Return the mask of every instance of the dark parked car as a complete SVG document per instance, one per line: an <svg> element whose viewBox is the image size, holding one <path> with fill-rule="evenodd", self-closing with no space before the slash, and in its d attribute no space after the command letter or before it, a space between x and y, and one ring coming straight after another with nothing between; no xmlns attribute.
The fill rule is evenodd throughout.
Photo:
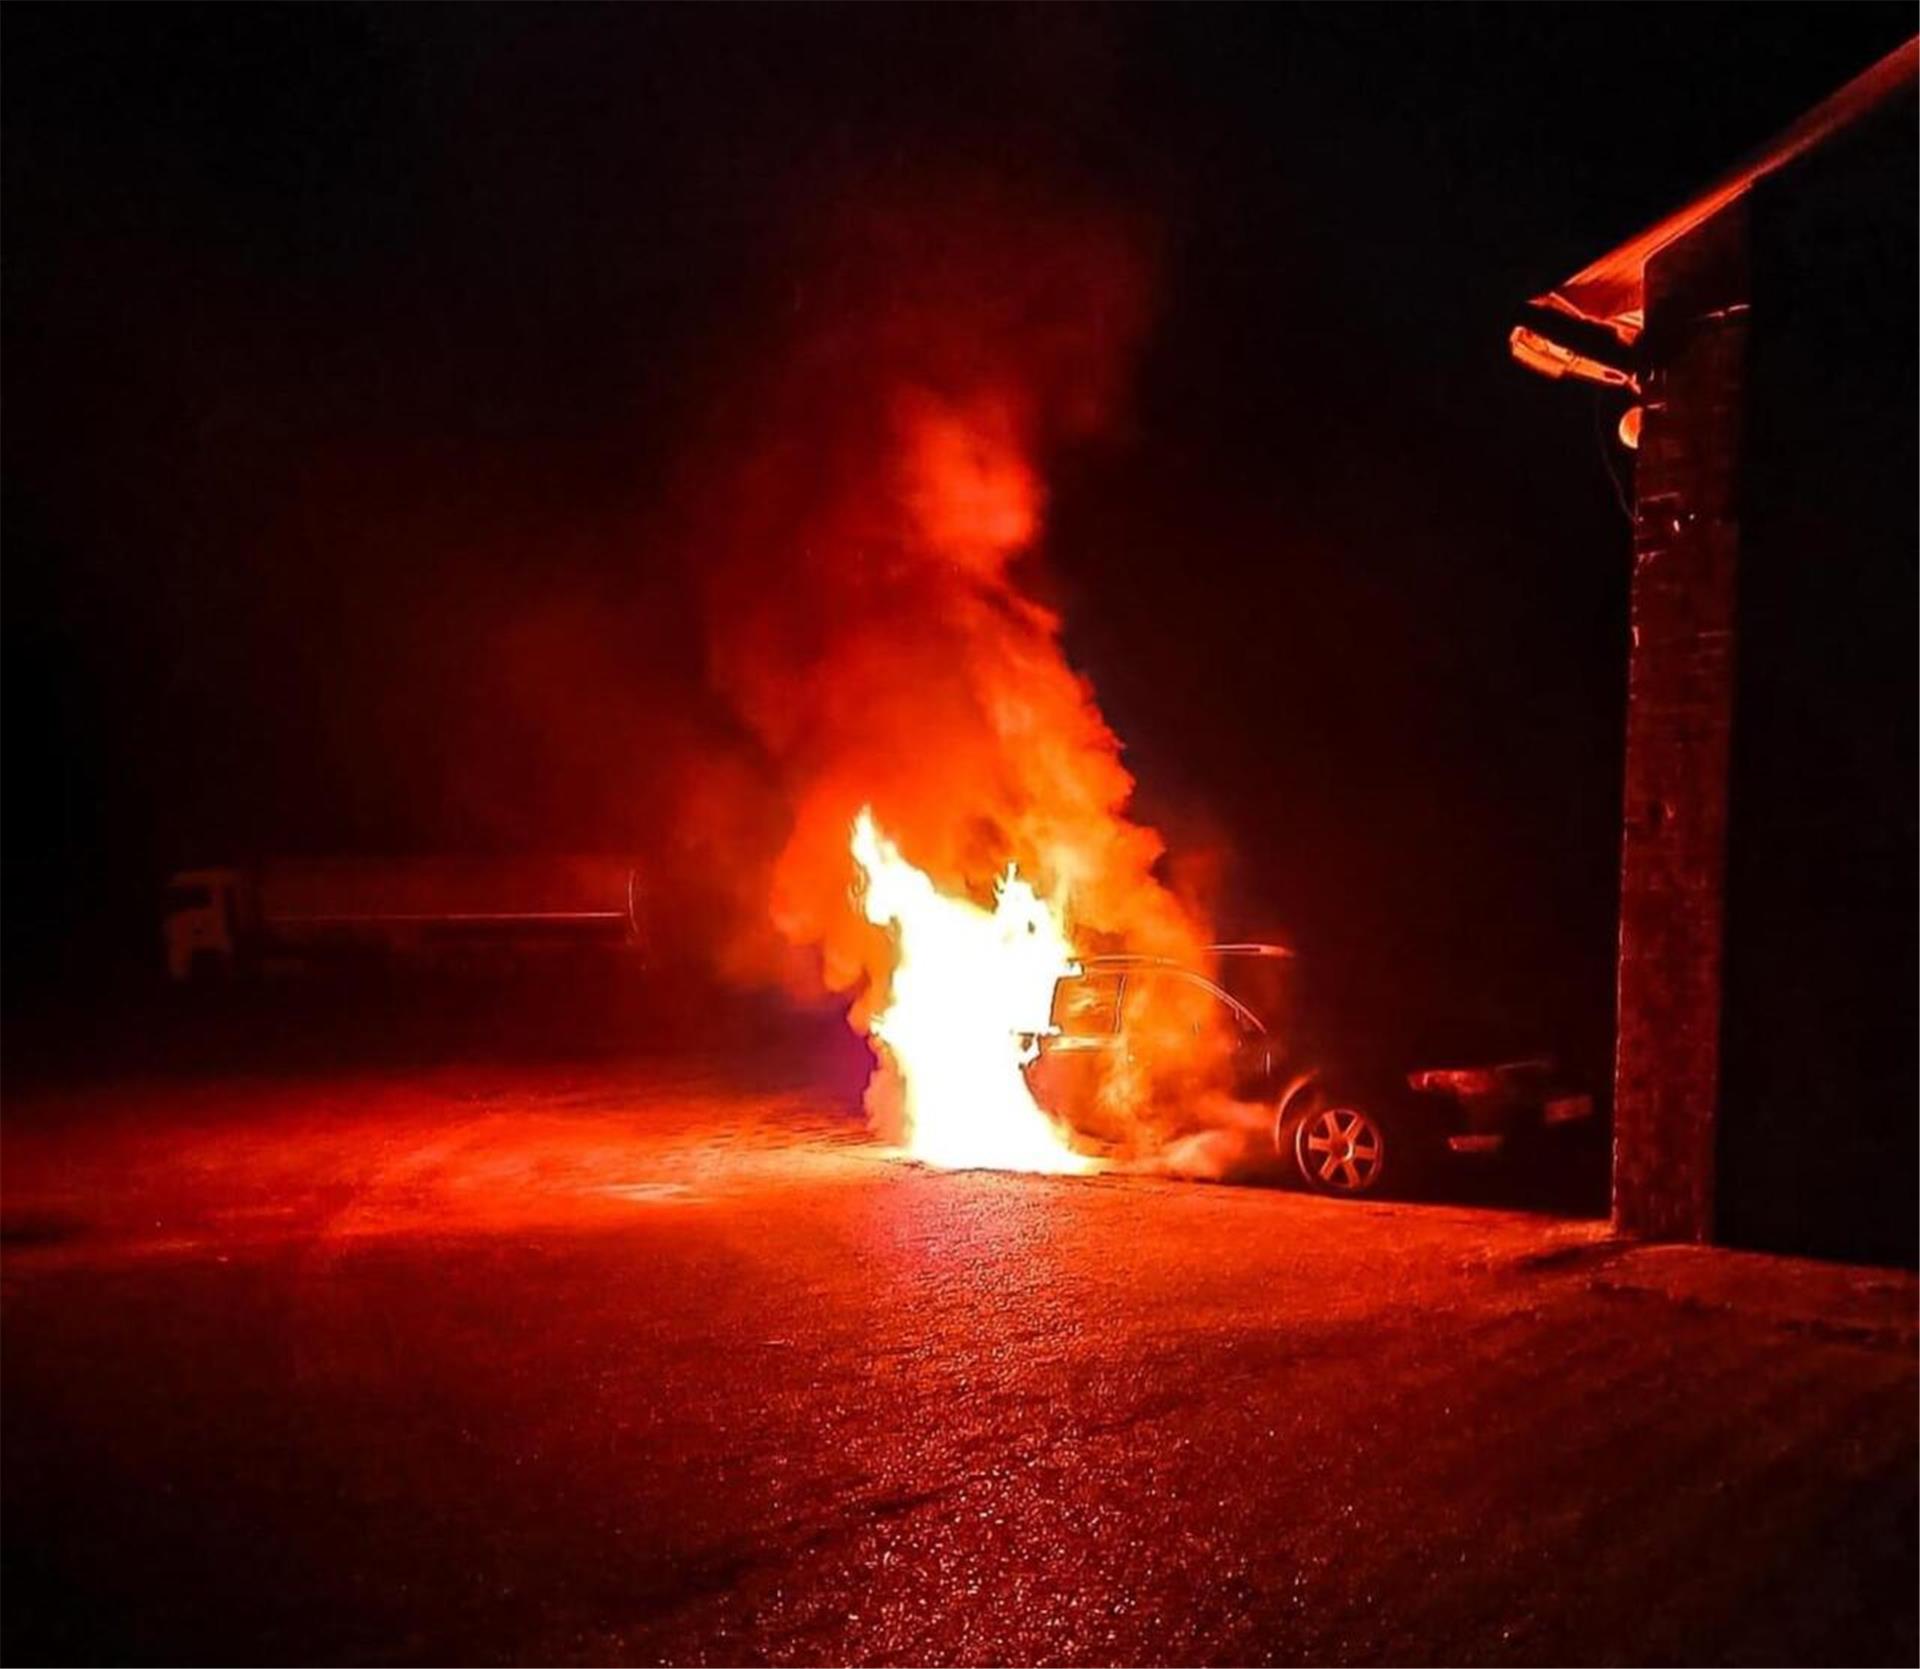
<svg viewBox="0 0 1920 1669"><path fill-rule="evenodd" d="M1270 1109L1273 1150L1287 1169L1310 1189L1334 1195L1368 1195L1434 1153L1495 1153L1526 1132L1591 1117L1592 1099L1563 1086L1548 1055L1474 1052L1479 1039L1460 1029L1458 1045L1414 1053L1374 1032L1329 1023L1302 991L1296 959L1283 947L1261 944L1210 946L1205 971L1162 959L1136 956L1095 956L1055 988L1050 1031L1042 1036L1029 1075L1042 1102L1096 1139L1105 1134L1097 1089L1110 1074L1164 1044L1137 1017L1155 1011L1218 1020L1231 1052L1227 1069L1234 1100Z"/></svg>

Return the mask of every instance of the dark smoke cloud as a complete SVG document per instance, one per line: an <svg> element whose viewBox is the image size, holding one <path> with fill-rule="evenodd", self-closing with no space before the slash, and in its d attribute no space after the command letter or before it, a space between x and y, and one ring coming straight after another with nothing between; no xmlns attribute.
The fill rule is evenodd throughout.
<svg viewBox="0 0 1920 1669"><path fill-rule="evenodd" d="M791 251L795 303L783 332L727 395L731 412L697 471L708 497L695 534L712 682L739 718L778 813L743 850L720 838L706 847L713 862L737 865L734 961L781 963L796 945L818 957L803 976L842 990L885 977L885 947L848 903L850 822L864 804L941 885L980 896L1012 860L1045 891L1064 892L1080 932L1176 949L1193 942L1194 923L1154 874L1162 843L1126 814L1133 783L1089 685L1067 664L1057 615L1039 600L1048 460L1061 448L1094 441L1121 411L1129 365L1150 315L1151 253L1138 226L1030 191L949 178L841 201ZM722 792L704 796L709 813L732 807Z"/></svg>

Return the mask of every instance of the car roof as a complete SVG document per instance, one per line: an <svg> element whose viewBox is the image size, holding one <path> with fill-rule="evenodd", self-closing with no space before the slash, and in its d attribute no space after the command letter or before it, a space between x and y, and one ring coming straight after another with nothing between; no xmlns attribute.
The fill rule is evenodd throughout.
<svg viewBox="0 0 1920 1669"><path fill-rule="evenodd" d="M1133 953L1112 953L1091 956L1079 959L1083 971L1107 971L1149 967L1198 974L1200 970L1176 958ZM1274 944L1248 942L1205 946L1203 955L1212 958L1290 959L1296 954L1290 948Z"/></svg>

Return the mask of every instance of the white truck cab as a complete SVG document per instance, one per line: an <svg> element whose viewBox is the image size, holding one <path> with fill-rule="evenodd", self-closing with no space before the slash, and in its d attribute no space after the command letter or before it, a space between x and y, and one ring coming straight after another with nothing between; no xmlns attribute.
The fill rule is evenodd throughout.
<svg viewBox="0 0 1920 1669"><path fill-rule="evenodd" d="M231 973L236 959L240 894L244 881L240 872L232 869L200 869L177 872L168 880L163 928L169 976L180 983L206 972Z"/></svg>

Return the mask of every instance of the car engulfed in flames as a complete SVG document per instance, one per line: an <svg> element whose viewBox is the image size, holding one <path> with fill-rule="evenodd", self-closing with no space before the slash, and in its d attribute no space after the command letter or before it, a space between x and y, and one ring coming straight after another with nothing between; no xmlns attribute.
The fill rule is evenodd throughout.
<svg viewBox="0 0 1920 1669"><path fill-rule="evenodd" d="M1584 1119L1592 1102L1559 1086L1550 1058L1534 1056L1483 1065L1403 1068L1341 1062L1315 1031L1296 994L1296 958L1281 945L1239 944L1206 946L1204 969L1167 957L1121 953L1076 956L1063 901L1050 901L1011 865L995 881L990 905L942 890L885 835L866 808L855 821L851 840L861 912L890 936L894 959L884 998L866 1025L906 1155L940 1167L1077 1173L1112 1165L1216 1174L1274 1169L1321 1193L1363 1197L1415 1171L1431 1153L1496 1151L1522 1129Z"/></svg>

